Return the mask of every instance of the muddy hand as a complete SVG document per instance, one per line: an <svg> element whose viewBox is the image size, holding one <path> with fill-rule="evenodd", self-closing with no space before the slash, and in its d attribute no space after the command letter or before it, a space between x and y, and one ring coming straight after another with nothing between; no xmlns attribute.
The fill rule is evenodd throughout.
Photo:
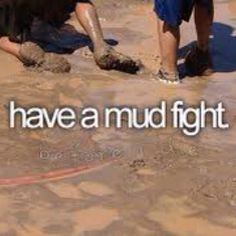
<svg viewBox="0 0 236 236"><path fill-rule="evenodd" d="M103 52L95 52L94 54L95 60L97 64L101 69L108 70L116 70L128 73L135 74L144 67L140 61L134 61L133 59L118 52L111 47L107 47Z"/></svg>

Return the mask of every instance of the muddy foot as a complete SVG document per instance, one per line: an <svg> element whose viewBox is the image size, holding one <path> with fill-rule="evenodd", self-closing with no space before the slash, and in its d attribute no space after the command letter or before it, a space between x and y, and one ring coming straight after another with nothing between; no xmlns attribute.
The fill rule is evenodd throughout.
<svg viewBox="0 0 236 236"><path fill-rule="evenodd" d="M108 70L116 70L128 73L135 74L143 68L141 61L135 61L131 58L120 53L114 50L113 48L109 47L102 53L96 53L94 54L95 60L97 64L101 69Z"/></svg>
<svg viewBox="0 0 236 236"><path fill-rule="evenodd" d="M63 57L54 53L46 53L36 44L31 42L27 42L23 44L22 43L20 50L20 58L22 62L23 62L25 66L31 67L40 71L49 71L55 73L65 73L70 71L71 67L68 61Z"/></svg>

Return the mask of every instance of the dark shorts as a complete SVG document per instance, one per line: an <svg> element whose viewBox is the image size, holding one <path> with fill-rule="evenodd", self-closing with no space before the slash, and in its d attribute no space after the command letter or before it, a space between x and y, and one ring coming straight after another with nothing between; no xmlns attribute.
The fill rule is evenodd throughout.
<svg viewBox="0 0 236 236"><path fill-rule="evenodd" d="M0 36L9 36L12 41L15 41L16 37L21 34L31 26L33 18L36 17L41 18L39 19L44 20L46 16L50 14L50 17L46 17L48 22L56 27L60 27L70 16L70 13L73 12L77 3L84 3L91 2L88 0L49 0L50 4L48 4L48 0L20 0L22 1L14 0L0 0Z"/></svg>
<svg viewBox="0 0 236 236"><path fill-rule="evenodd" d="M213 0L155 0L155 11L160 19L172 26L175 27L179 26L182 22L183 20L188 22L190 18L195 4L197 2L201 3L204 7L206 7L209 12L209 15L213 10Z"/></svg>

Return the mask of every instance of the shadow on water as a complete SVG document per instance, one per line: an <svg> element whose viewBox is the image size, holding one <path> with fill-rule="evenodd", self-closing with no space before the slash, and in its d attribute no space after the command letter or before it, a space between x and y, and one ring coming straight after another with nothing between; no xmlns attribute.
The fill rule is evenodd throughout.
<svg viewBox="0 0 236 236"><path fill-rule="evenodd" d="M233 35L235 28L229 25L218 22L215 22L213 25L212 34L210 38L210 42L215 72L227 73L236 71L236 36ZM186 45L179 50L179 59L183 59L193 43L192 41L190 44ZM179 66L181 73L186 72L183 64L180 64Z"/></svg>

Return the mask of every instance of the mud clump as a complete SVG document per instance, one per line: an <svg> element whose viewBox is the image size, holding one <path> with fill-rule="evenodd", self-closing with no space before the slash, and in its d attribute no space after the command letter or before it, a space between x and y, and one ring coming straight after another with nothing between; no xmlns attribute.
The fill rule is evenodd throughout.
<svg viewBox="0 0 236 236"><path fill-rule="evenodd" d="M129 166L132 170L137 171L141 168L143 168L147 166L147 164L145 160L143 159L135 159L137 160L133 160L129 165Z"/></svg>
<svg viewBox="0 0 236 236"><path fill-rule="evenodd" d="M141 61L136 61L131 58L120 53L113 49L114 48L109 47L105 52L103 55L95 56L95 60L97 64L101 69L108 70L117 70L123 72L129 73L131 74L135 74L143 69L144 66L143 65Z"/></svg>
<svg viewBox="0 0 236 236"><path fill-rule="evenodd" d="M22 44L20 48L20 58L26 67L27 66L39 66L43 63L44 59L45 53L37 44L31 42L27 42L23 44Z"/></svg>
<svg viewBox="0 0 236 236"><path fill-rule="evenodd" d="M71 68L71 66L69 62L63 57L54 53L45 53L43 49L41 48L36 44L32 42L27 42L23 44L22 44L20 48L20 58L26 67L30 67L39 71L49 71L55 73L66 73L70 72Z"/></svg>
<svg viewBox="0 0 236 236"><path fill-rule="evenodd" d="M44 61L42 65L43 70L48 71L55 73L66 73L70 72L71 68L71 66L69 62L63 57L53 53L46 53L44 59Z"/></svg>

